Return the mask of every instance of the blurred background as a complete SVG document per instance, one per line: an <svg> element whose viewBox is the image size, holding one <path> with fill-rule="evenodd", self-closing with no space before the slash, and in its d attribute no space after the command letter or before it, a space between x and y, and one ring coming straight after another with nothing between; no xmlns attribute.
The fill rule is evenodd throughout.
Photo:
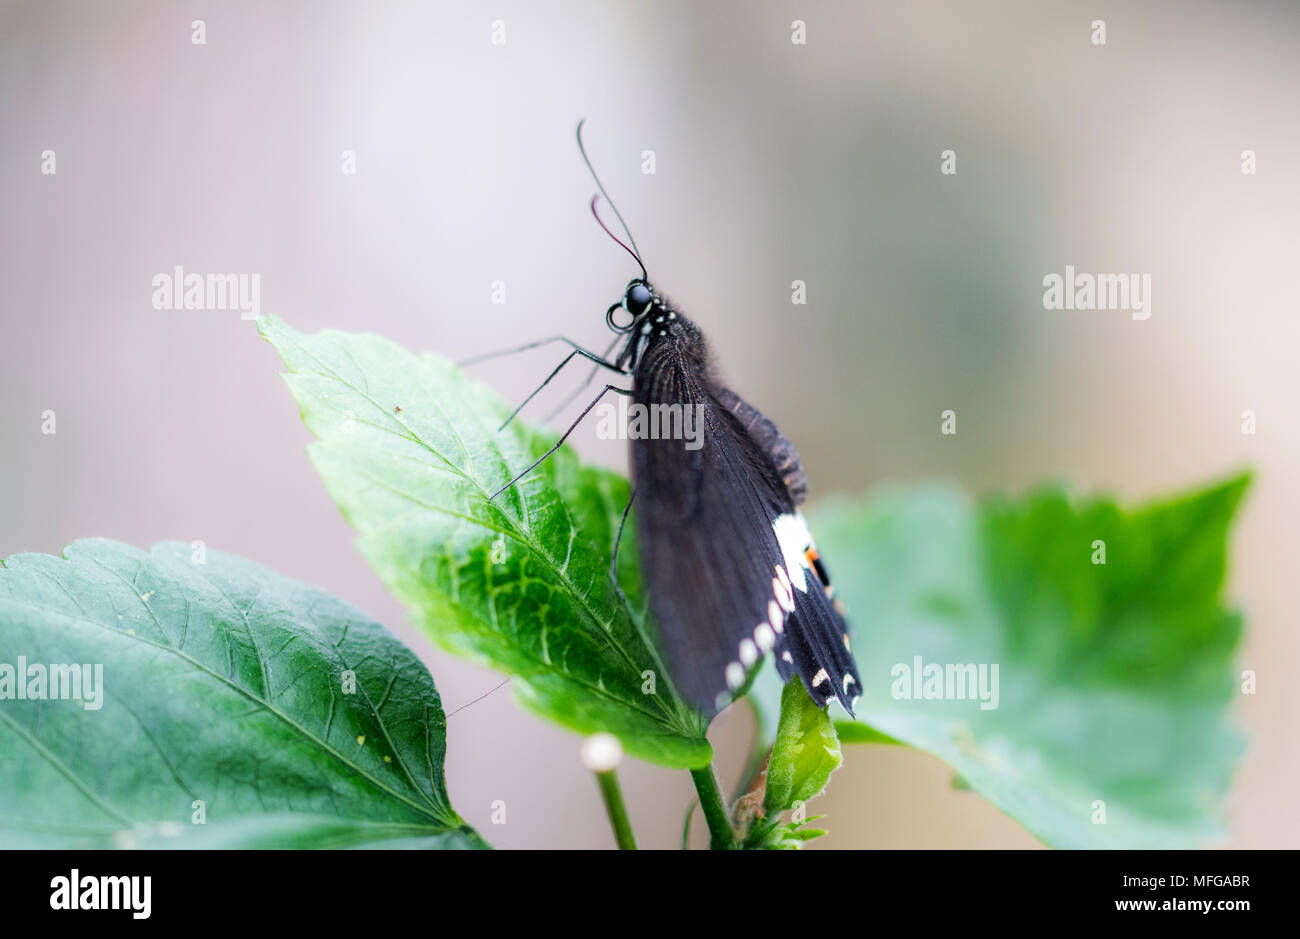
<svg viewBox="0 0 1300 939"><path fill-rule="evenodd" d="M731 384L779 423L801 451L817 496L895 481L950 477L978 494L1057 478L1138 501L1252 466L1258 473L1235 536L1229 594L1249 615L1240 666L1258 671L1259 692L1234 706L1250 744L1228 804L1231 847L1300 847L1295 534L1300 523L1298 263L1300 259L1300 8L1292 3L750 3L76 3L0 3L0 557L100 535L146 546L162 539L200 540L327 588L378 617L426 658L450 713L498 685L501 677L435 651L368 568L303 451L307 439L272 350L237 312L154 310L151 278L164 271L261 273L261 308L300 328L372 331L457 358L558 333L603 348L603 313L637 269L589 217L592 186L572 139L583 116L588 151L636 236L653 281L706 330ZM608 847L612 842L594 783L578 762L579 739L523 712L505 688L449 717L448 782L456 809L498 846ZM1028 847L1038 842L978 796L950 788L951 772L931 756L898 748L854 747L816 810L830 814L827 847ZM1070 264L1082 271L1151 273L1152 314L1044 310L1042 278ZM673 847L692 788L687 774L628 762L624 789L643 845ZM480 367L481 377L519 401L560 359L553 348ZM740 772L749 715L726 713L711 731L724 781ZM590 424L574 440L587 458L624 469L624 444L598 441ZM957 410L959 435L940 436L939 413ZM507 801L508 825L490 824L495 799ZM807 304L791 305L791 281L806 282ZM940 174L942 151L955 151L956 175ZM1256 151L1257 174L1242 174L1242 151ZM1242 434L1242 411L1256 412L1257 434ZM792 21L806 23L806 45L792 44ZM42 434L43 412L56 412L57 434ZM1093 20L1106 21L1106 44L1093 44ZM57 173L41 173L45 150L55 151ZM533 408L539 419L573 384Z"/></svg>

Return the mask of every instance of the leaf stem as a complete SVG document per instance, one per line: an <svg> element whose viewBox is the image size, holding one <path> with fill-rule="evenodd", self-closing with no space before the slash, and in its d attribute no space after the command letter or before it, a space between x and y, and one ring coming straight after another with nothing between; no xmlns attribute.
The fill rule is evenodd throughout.
<svg viewBox="0 0 1300 939"><path fill-rule="evenodd" d="M615 770L594 773L598 782L618 848L622 850L637 850L637 845Z"/></svg>
<svg viewBox="0 0 1300 939"><path fill-rule="evenodd" d="M689 770L700 798L700 803L711 835L710 850L731 850L734 846L734 838L724 800L711 762L703 768Z"/></svg>

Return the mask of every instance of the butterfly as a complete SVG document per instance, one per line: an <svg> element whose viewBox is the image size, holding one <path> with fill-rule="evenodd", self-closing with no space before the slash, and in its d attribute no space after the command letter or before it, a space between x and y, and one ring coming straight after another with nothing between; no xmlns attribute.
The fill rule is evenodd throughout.
<svg viewBox="0 0 1300 939"><path fill-rule="evenodd" d="M775 424L719 380L704 333L652 285L634 240L587 158L578 123L578 145L599 190L590 207L600 227L636 260L642 274L628 282L620 299L606 310L606 323L616 336L603 356L559 337L573 348L551 377L578 356L632 380L630 390L610 382L552 448L493 495L494 499L554 452L607 392L626 395L650 413L699 415L701 432L695 440L684 434L632 435L630 449L632 492L622 520L636 502L640 554L651 608L674 685L683 696L705 714L716 714L744 688L756 665L770 653L783 683L797 673L814 701L823 707L837 699L851 715L862 686L851 648L849 630L826 569L799 507L808 495L808 479L796 450ZM601 195L608 201L629 240L625 244L602 221L596 207ZM610 570L616 569L617 538ZM507 424L537 391L507 418Z"/></svg>

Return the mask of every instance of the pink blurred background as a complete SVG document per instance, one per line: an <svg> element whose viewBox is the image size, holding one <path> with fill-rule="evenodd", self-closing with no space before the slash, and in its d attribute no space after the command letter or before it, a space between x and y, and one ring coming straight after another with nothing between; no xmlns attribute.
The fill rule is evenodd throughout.
<svg viewBox="0 0 1300 939"><path fill-rule="evenodd" d="M586 213L592 186L571 139L585 115L588 150L634 231L655 281L710 334L728 378L794 438L818 492L861 491L883 481L953 478L977 493L1058 478L1139 500L1252 466L1258 474L1236 535L1230 591L1250 617L1240 665L1258 671L1260 693L1235 705L1251 743L1228 805L1231 847L1300 847L1296 593L1298 346L1300 8L1292 4L762 3L270 4L5 2L0 18L0 556L102 535L137 544L195 538L329 589L377 616L426 658L450 713L495 686L500 677L435 651L367 567L302 449L309 438L279 377L279 358L235 312L155 311L150 278L171 270L261 273L261 306L301 329L369 330L458 357L558 333L603 346L603 312L635 270ZM610 845L595 785L578 763L579 739L521 711L506 688L449 718L448 776L454 806L499 847ZM830 814L829 847L1035 846L1036 840L977 796L949 788L950 770L929 756L896 748L854 747L817 811ZM1152 316L1042 309L1042 277L1072 264L1086 271L1143 271L1153 275ZM692 789L686 774L629 762L622 777L642 844L674 846ZM550 350L483 367L482 377L521 400L558 358ZM739 772L749 718L728 713L712 731L725 781ZM587 431L576 442L583 455L621 469L624 449ZM959 436L938 435L942 409L958 410ZM808 305L790 306L791 280L807 282ZM808 45L790 44L791 20L806 21ZM952 148L959 173L939 174L940 151ZM508 803L507 825L490 824L492 801ZM1258 175L1241 174L1245 149L1257 152ZM1107 44L1092 44L1092 20L1106 20ZM41 174L42 151L56 151L57 174ZM356 151L357 175L341 173L342 151ZM191 44L192 20L205 20L206 45ZM57 413L57 435L41 434L43 411ZM1241 434L1245 409L1257 412L1258 433ZM495 280L507 283L507 304L491 304ZM505 45L491 43L494 19L505 22ZM642 173L644 150L655 151L656 173Z"/></svg>

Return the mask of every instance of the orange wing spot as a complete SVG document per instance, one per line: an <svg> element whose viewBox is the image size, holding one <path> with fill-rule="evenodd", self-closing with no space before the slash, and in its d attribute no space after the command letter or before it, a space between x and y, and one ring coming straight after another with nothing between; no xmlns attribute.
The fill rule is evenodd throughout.
<svg viewBox="0 0 1300 939"><path fill-rule="evenodd" d="M819 558L818 552L814 546L809 546L805 551L805 557L810 567L814 567Z"/></svg>
<svg viewBox="0 0 1300 939"><path fill-rule="evenodd" d="M851 651L850 646L850 640L849 636L846 631L843 635L843 641L846 651Z"/></svg>

